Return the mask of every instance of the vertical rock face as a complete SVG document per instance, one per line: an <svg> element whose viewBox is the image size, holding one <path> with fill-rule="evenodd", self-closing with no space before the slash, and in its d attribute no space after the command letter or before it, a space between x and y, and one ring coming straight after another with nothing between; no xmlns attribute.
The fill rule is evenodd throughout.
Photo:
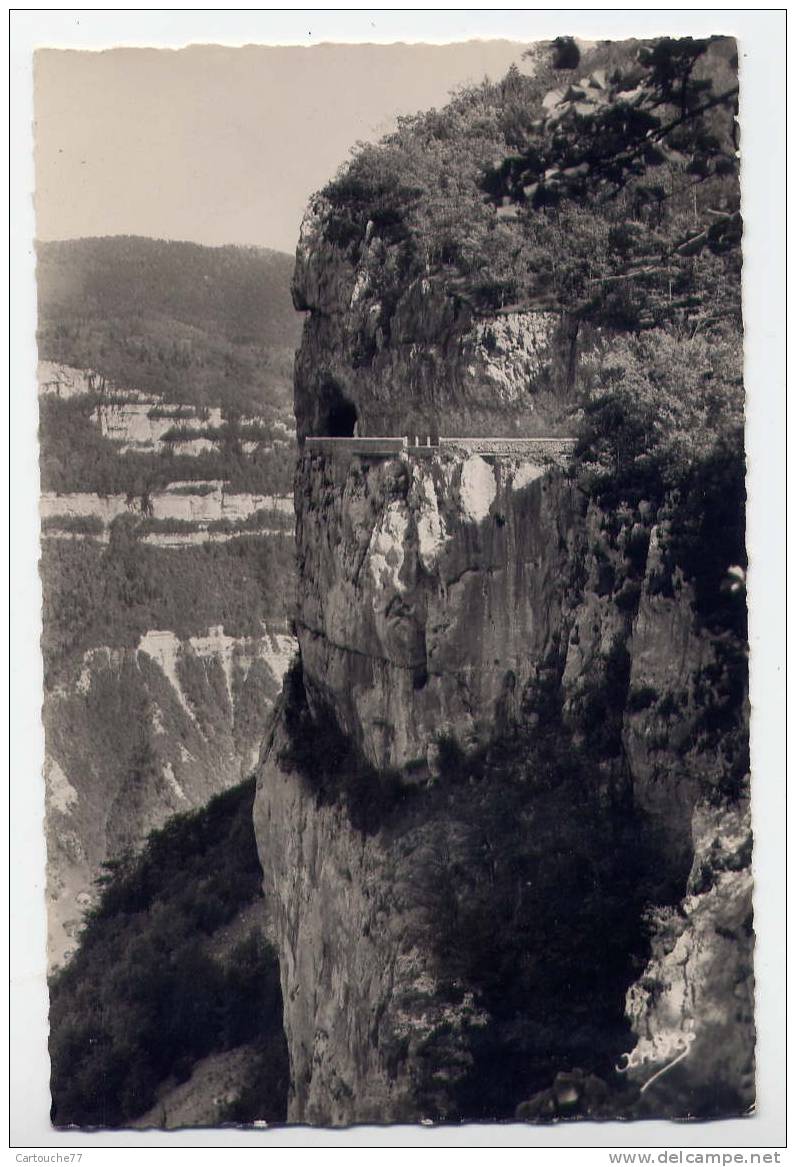
<svg viewBox="0 0 796 1167"><path fill-rule="evenodd" d="M694 1113L708 1117L751 1110L755 1095L754 1064L754 979L751 951L752 844L747 804L727 810L701 804L694 815L694 858L684 899L677 909L658 914L651 958L641 978L628 991L627 1009L638 1040L623 1070L642 1087L637 1113L652 1116Z"/></svg>
<svg viewBox="0 0 796 1167"><path fill-rule="evenodd" d="M451 731L462 743L487 740L498 718L512 715L533 671L563 629L575 545L583 534L583 501L562 476L506 459L494 463L475 455L466 459L445 456L422 462L305 457L300 465L301 513L298 538L302 577L299 636L306 680L334 704L342 729L359 743L366 757L376 766L423 765L438 734Z"/></svg>
<svg viewBox="0 0 796 1167"><path fill-rule="evenodd" d="M451 1091L471 1065L463 1035L483 1022L471 993L446 994L435 973L413 890L412 872L435 826L415 820L395 838L364 836L354 831L342 806L320 806L296 776L280 767L278 760L285 743L284 729L277 727L268 744L255 820L279 951L285 997L284 1020L291 1061L290 1121L320 1124L400 1122L457 1117Z"/></svg>
<svg viewBox="0 0 796 1167"><path fill-rule="evenodd" d="M749 877L726 863L716 891L735 931L726 951L705 948L713 901L694 903L695 808L722 803L728 771L743 764L707 746L705 676L721 674L721 654L698 620L692 588L670 563L671 511L646 505L602 510L566 473L515 458L464 452L415 457L301 454L296 475L299 669L261 756L254 820L282 972L285 1025L292 1066L291 1121L329 1123L511 1116L518 1102L549 1083L546 1067L574 1071L590 1046L605 1042L600 1072L650 1041L644 1073L654 1075L670 1055L671 1042L654 1043L654 1032L671 1024L668 1001L680 993L665 955L646 946L640 913L634 941L620 937L623 915L606 916L616 959L595 948L595 988L559 972L532 969L523 982L533 1017L523 1038L523 1007L508 1005L494 985L515 920L489 922L489 897L505 876L520 921L539 915L539 948L562 945L562 970L578 946L602 943L579 934L596 886L599 905L617 899L628 822L643 853L638 879L648 902L680 908L678 942L699 967L703 986L687 1005L697 1051L726 1025L740 1050L719 1105L750 1105L754 1085L741 1054L754 1044L748 1003L735 1007L749 985ZM408 287L385 333L376 291L379 263L391 262L378 239L369 240L357 259L325 238L322 206L305 223L294 282L296 304L310 312L295 372L299 435L325 433L347 402L362 434L426 432L435 417L446 433L506 435L531 422L543 392L566 393L567 345L560 320L475 319L432 285ZM501 1049L519 1092L490 1112L485 1082L500 1078ZM705 1098L686 1087L669 1100L667 1113L697 1113ZM710 967L733 960L733 1002L711 983ZM569 884L560 923L544 923L548 904ZM544 1029L545 992L563 1030ZM495 762L494 745L505 738L515 752ZM468 932L482 959L457 947ZM652 975L667 985L661 999L648 986ZM622 1078L639 1096L646 1077ZM651 958L642 986L624 996ZM495 341L477 350L490 328Z"/></svg>

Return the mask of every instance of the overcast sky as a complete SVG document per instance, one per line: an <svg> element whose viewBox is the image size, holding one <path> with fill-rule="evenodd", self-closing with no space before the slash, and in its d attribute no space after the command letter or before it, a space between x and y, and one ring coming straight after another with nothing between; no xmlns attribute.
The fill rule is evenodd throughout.
<svg viewBox="0 0 796 1167"><path fill-rule="evenodd" d="M512 62L519 63L528 43L494 40L448 45L320 45L312 47L244 47L198 46L182 50L120 49L102 52L41 50L35 65L36 196L37 234L40 239L120 234L135 234L213 244L255 244L293 252L302 212L310 194L323 185L345 159L356 139L375 139L389 129L397 115L444 104L450 90L462 83L503 76Z"/></svg>

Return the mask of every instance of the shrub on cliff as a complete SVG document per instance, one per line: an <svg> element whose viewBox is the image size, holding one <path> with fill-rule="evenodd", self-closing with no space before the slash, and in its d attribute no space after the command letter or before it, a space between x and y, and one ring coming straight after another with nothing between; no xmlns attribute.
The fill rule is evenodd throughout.
<svg viewBox="0 0 796 1167"><path fill-rule="evenodd" d="M665 491L682 487L695 469L713 456L716 449L738 435L743 421L743 399L741 337L731 332L707 337L656 329L641 334L618 337L592 351L583 374L589 386L583 409L577 453L587 485L607 500L625 497L660 499Z"/></svg>
<svg viewBox="0 0 796 1167"><path fill-rule="evenodd" d="M697 612L706 625L715 631L729 630L745 644L747 631L746 588L733 583L727 569L744 571L747 564L745 520L746 497L745 466L741 425L718 440L709 454L690 469L672 517L672 556L694 584Z"/></svg>

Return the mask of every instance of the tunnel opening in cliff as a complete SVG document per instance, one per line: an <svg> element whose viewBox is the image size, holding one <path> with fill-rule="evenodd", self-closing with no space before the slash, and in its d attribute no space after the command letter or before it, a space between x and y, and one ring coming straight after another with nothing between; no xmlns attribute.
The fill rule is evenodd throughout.
<svg viewBox="0 0 796 1167"><path fill-rule="evenodd" d="M321 406L317 436L343 438L357 436L359 417L356 407L352 401L348 399L333 379L327 379L324 383L321 398Z"/></svg>

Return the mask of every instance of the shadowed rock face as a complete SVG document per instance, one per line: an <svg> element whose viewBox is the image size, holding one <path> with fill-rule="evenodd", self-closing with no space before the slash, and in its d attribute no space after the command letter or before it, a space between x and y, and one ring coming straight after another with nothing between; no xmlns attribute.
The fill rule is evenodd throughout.
<svg viewBox="0 0 796 1167"><path fill-rule="evenodd" d="M266 746L255 816L256 834L270 900L271 925L278 940L283 987L286 991L283 1020L292 1064L288 1121L340 1126L354 1122L390 1123L458 1119L455 1090L473 1064L466 1035L485 1021L471 991L450 995L441 981L420 922L422 910L415 893L413 875L440 823L411 816L397 833L366 836L352 830L346 811L340 805L320 806L295 773L284 772L277 761L286 744L284 728L278 724Z"/></svg>
<svg viewBox="0 0 796 1167"><path fill-rule="evenodd" d="M588 1045L588 1016L571 1035L553 1031L550 1079L530 1075L500 1113L477 1111L479 1086L500 1068L484 1054L495 1033L511 1030L488 991L489 970L463 971L441 947L441 886L483 888L466 863L488 872L485 850L467 851L475 825L458 814L470 795L445 784L440 745L452 740L467 760L521 723L530 754L548 735L552 708L572 757L588 757L580 793L571 774L560 781L560 805L532 772L520 797L515 773L495 770L496 806L520 806L510 844L532 851L538 886L556 904L563 872L549 873L544 854L581 848L580 878L632 819L644 860L639 873L650 903L673 905L687 895L697 833L691 822L724 779L729 761L701 737L705 674L718 668L716 646L696 617L692 590L678 569L665 569L672 512L645 505L603 511L561 470L510 457L443 451L422 458L336 456L304 450L296 474L298 571L297 624L304 698L318 724L330 717L351 748L345 762L374 779L392 769L413 792L367 831L353 826L345 773L338 774L340 796L318 789L292 759L286 714L279 714L262 753L254 822L280 956L286 1031L292 1066L290 1121L322 1123L504 1117L561 1073L594 1071L572 1060ZM566 395L559 321L519 322L495 317L498 342L479 355L477 338L488 326L433 285L409 287L380 334L377 265L390 259L372 238L356 257L324 239L322 206L314 207L301 234L294 289L297 306L310 312L296 366L296 412L300 437L324 432L333 402L351 402L362 435L421 432L437 417L442 434L505 436L538 424L544 393ZM598 993L599 1073L604 1074L666 1021L652 995L626 996L648 957L639 909L636 951L610 965L600 948L588 949ZM729 1112L752 1102L752 1019L702 977L710 1015L733 1030L739 1054L724 1073L714 1065L700 1088L705 1058L682 1061L679 1093L666 1104L665 1113L701 1113L706 1089ZM751 974L748 871L729 874L738 939L708 958L723 961L728 985L748 985ZM631 1114L647 1077L622 1077L616 1104L600 1102L600 1113ZM671 1047L663 1040L644 1063L648 1077L665 1065ZM714 909L709 902L699 914L684 912L683 935L700 928ZM688 1008L696 1032L703 1026L700 988ZM502 959L496 924L481 950ZM580 1016L589 992L573 988L571 1014ZM561 1008L560 985L538 990L534 1009L547 991ZM374 346L365 360L361 345L370 328Z"/></svg>

